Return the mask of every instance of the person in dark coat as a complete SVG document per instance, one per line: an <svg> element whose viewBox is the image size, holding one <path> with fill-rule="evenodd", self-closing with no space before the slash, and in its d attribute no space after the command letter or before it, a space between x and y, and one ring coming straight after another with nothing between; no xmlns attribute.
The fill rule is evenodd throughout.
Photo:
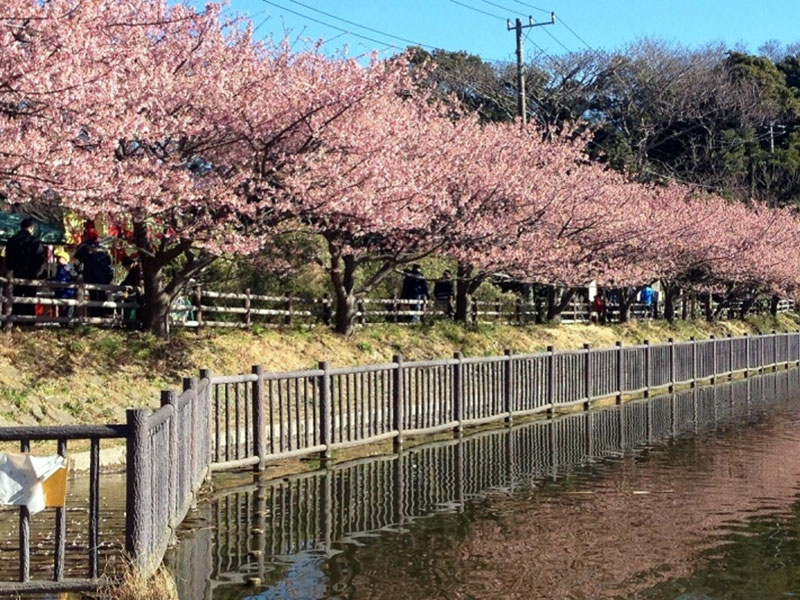
<svg viewBox="0 0 800 600"><path fill-rule="evenodd" d="M7 271L12 271L15 279L38 279L41 275L46 259L45 249L38 237L34 236L34 221L30 218L24 218L20 224L20 231L6 242L5 251L5 263ZM14 295L20 297L36 297L37 286L14 285ZM31 304L14 304L13 309L13 314L31 316L35 314L35 306Z"/></svg>
<svg viewBox="0 0 800 600"><path fill-rule="evenodd" d="M110 254L99 243L99 236L97 230L89 229L86 233L86 239L76 250L74 258L82 263L83 283L108 285L112 282L114 273ZM106 301L107 295L104 290L90 289L89 294L90 301L101 302ZM96 307L90 307L88 311L89 316L96 317L102 317L107 315L107 309Z"/></svg>
<svg viewBox="0 0 800 600"><path fill-rule="evenodd" d="M419 264L414 264L411 269L404 272L404 276L401 293L401 298L408 300L418 300L419 302L410 305L410 309L415 312L421 311L422 307L422 300L429 298L429 290L427 282ZM414 314L411 318L411 322L419 322L419 316Z"/></svg>
<svg viewBox="0 0 800 600"><path fill-rule="evenodd" d="M140 303L140 298L139 289L142 284L142 270L139 261L129 256L125 256L121 262L122 266L127 269L127 273L120 285L124 287L130 287L134 289L131 292L125 291L125 299ZM123 313L124 320L129 324L133 324L136 320L138 316L135 308L128 308Z"/></svg>
<svg viewBox="0 0 800 600"><path fill-rule="evenodd" d="M438 305L442 309L446 316L452 316L453 312L454 284L450 270L445 270L441 278L434 283L433 295Z"/></svg>

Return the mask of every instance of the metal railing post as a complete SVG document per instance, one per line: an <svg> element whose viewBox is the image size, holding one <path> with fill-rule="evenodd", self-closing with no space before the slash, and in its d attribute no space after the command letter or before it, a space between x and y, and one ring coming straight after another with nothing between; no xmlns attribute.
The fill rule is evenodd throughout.
<svg viewBox="0 0 800 600"><path fill-rule="evenodd" d="M773 352L773 361L772 365L773 369L777 371L778 363L778 336L777 331L773 330L772 332Z"/></svg>
<svg viewBox="0 0 800 600"><path fill-rule="evenodd" d="M211 381L213 374L212 370L203 368L199 372L199 376L201 380L207 380L208 384L205 389L206 390L204 402L206 411L206 418L207 422L205 430L206 434L204 453L206 457L206 463L209 467L214 461L214 459L211 442L215 433L215 420L213 416L214 407L212 406L213 392L213 387ZM206 479L209 480L211 476L211 471L210 467L207 471Z"/></svg>
<svg viewBox="0 0 800 600"><path fill-rule="evenodd" d="M622 401L624 388L624 358L623 345L622 341L617 341L616 343L617 353L617 369L616 378L617 390L616 403L621 405Z"/></svg>
<svg viewBox="0 0 800 600"><path fill-rule="evenodd" d="M694 336L690 337L691 347L691 376L690 387L694 388L697 384L697 345L696 340Z"/></svg>
<svg viewBox="0 0 800 600"><path fill-rule="evenodd" d="M592 380L591 376L592 366L592 346L588 343L584 343L585 357L585 364L584 383L586 396L586 400L583 406L584 410L588 410L591 406L592 394L591 386Z"/></svg>
<svg viewBox="0 0 800 600"><path fill-rule="evenodd" d="M320 455L320 459L323 463L327 463L331 457L331 453L332 433L331 428L332 424L331 419L331 396L329 366L327 361L320 361L317 367L324 372L320 376L320 407L319 416L320 420L319 425L319 440L321 445L325 446Z"/></svg>
<svg viewBox="0 0 800 600"><path fill-rule="evenodd" d="M745 367L744 376L749 378L750 364L750 359L751 353L750 349L751 343L751 338L748 332L744 334L745 340Z"/></svg>
<svg viewBox="0 0 800 600"><path fill-rule="evenodd" d="M253 446L253 454L258 457L259 461L254 467L254 471L263 471L266 467L267 444L266 435L266 425L268 417L266 413L266 409L264 393L264 370L261 364L251 366L251 373L256 376L256 380L252 382L251 395L252 408Z"/></svg>
<svg viewBox="0 0 800 600"><path fill-rule="evenodd" d="M712 359L711 380L711 384L715 384L717 380L716 376L717 374L717 347L718 349L717 341L714 335L711 335L710 338L712 349Z"/></svg>
<svg viewBox="0 0 800 600"><path fill-rule="evenodd" d="M650 398L651 380L651 348L649 340L644 340L645 351L644 360L644 369L645 382L644 398Z"/></svg>
<svg viewBox="0 0 800 600"><path fill-rule="evenodd" d="M463 393L463 358L461 352L454 352L453 357L456 362L453 365L452 373L453 381L452 390L453 388L453 399L454 419L457 424L453 432L460 436L463 431L463 404L464 400Z"/></svg>
<svg viewBox="0 0 800 600"><path fill-rule="evenodd" d="M127 456L126 467L126 550L131 560L137 567L146 571L150 568L151 537L150 524L150 514L152 499L152 491L151 470L153 458L150 453L149 432L146 424L150 412L146 409L128 409L126 413L128 430L126 445Z"/></svg>
<svg viewBox="0 0 800 600"><path fill-rule="evenodd" d="M554 401L555 397L555 354L553 345L548 345L546 349L547 353L547 375L546 396L548 408L547 411L548 415L553 415L555 405Z"/></svg>
<svg viewBox="0 0 800 600"><path fill-rule="evenodd" d="M513 385L513 353L509 348L504 351L505 360L504 364L504 391L503 395L504 403L505 421L510 424L513 420L513 410L514 412L513 401L514 394Z"/></svg>
<svg viewBox="0 0 800 600"><path fill-rule="evenodd" d="M673 393L675 389L676 379L676 360L675 343L674 338L668 338L669 348L669 363L670 383L668 389L670 393Z"/></svg>
<svg viewBox="0 0 800 600"><path fill-rule="evenodd" d="M728 333L727 336L729 351L729 363L728 376L729 380L733 380L734 366L734 343L733 338L731 333Z"/></svg>
<svg viewBox="0 0 800 600"><path fill-rule="evenodd" d="M394 450L398 451L402 450L403 442L403 387L404 383L403 370L403 359L402 355L398 354L393 356L393 360L395 368L392 374L392 380L393 384L392 391L392 427L396 434L393 444Z"/></svg>

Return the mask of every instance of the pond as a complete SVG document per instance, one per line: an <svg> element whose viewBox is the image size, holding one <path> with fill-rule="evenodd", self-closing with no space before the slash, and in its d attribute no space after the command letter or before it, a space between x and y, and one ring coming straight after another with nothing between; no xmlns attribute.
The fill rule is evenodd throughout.
<svg viewBox="0 0 800 600"><path fill-rule="evenodd" d="M800 436L799 370L790 370L609 407L467 435L460 439L408 448L400 454L375 457L286 478L256 481L251 474L231 478L186 521L168 561L176 576L182 600L513 598L645 598L649 599L784 598L800 593Z"/></svg>

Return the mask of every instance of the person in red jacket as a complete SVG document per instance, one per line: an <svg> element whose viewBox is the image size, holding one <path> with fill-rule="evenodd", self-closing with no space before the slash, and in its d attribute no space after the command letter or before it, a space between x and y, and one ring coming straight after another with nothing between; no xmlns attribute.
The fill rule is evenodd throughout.
<svg viewBox="0 0 800 600"><path fill-rule="evenodd" d="M593 300L591 305L590 316L590 322L605 323L606 319L606 303L604 298L602 292L598 291Z"/></svg>

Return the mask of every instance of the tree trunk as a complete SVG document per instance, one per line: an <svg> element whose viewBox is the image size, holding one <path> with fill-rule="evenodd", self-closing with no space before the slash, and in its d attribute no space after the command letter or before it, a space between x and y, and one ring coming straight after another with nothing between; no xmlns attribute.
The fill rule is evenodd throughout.
<svg viewBox="0 0 800 600"><path fill-rule="evenodd" d="M472 265L463 263L459 263L457 270L456 292L455 305L454 320L458 322L469 323L471 319L470 308L472 301L472 297L486 277L485 273L474 274L474 269Z"/></svg>
<svg viewBox="0 0 800 600"><path fill-rule="evenodd" d="M633 303L634 303L639 292L639 288L631 287L620 289L619 323L627 323L630 319L630 310Z"/></svg>
<svg viewBox="0 0 800 600"><path fill-rule="evenodd" d="M757 299L757 295L752 295L754 296L746 297L742 302L741 307L740 318L745 319L754 305Z"/></svg>
<svg viewBox="0 0 800 600"><path fill-rule="evenodd" d="M465 323L469 323L469 308L471 297L469 282L472 272L472 266L464 263L459 263L457 267L457 275L455 305L454 320L458 322Z"/></svg>
<svg viewBox="0 0 800 600"><path fill-rule="evenodd" d="M713 322L715 319L714 313L712 309L712 305L713 301L712 295L709 291L709 293L703 295L703 300L705 317L708 322Z"/></svg>
<svg viewBox="0 0 800 600"><path fill-rule="evenodd" d="M568 288L564 290L555 286L548 286L547 295L547 306L546 321L550 323L554 322L568 306L574 295L576 290L573 288Z"/></svg>
<svg viewBox="0 0 800 600"><path fill-rule="evenodd" d="M356 262L353 255L341 255L332 251L331 255L329 272L334 289L336 303L334 317L334 332L344 335L352 335L355 329L355 322L357 314L357 298L354 292Z"/></svg>
<svg viewBox="0 0 800 600"><path fill-rule="evenodd" d="M664 318L670 323L674 323L676 316L676 311L675 302L678 290L677 286L664 282L663 281L664 299Z"/></svg>
<svg viewBox="0 0 800 600"><path fill-rule="evenodd" d="M183 291L192 278L198 275L215 260L214 255L204 251L192 250L192 240L180 239L171 244L162 240L157 247L153 247L146 223L139 221L134 221L134 238L141 265L144 293L141 299L141 324L143 329L151 332L161 338L167 338L169 334L168 320L172 301ZM163 276L163 268L182 256L186 259L184 265L165 282Z"/></svg>
<svg viewBox="0 0 800 600"><path fill-rule="evenodd" d="M149 257L141 256L142 272L142 281L144 289L141 305L141 324L143 329L152 333L160 338L167 338L169 334L168 322L171 299L163 291L160 286L161 278L161 268L156 261Z"/></svg>
<svg viewBox="0 0 800 600"><path fill-rule="evenodd" d="M780 300L779 296L773 295L770 300L770 313L772 317L777 318L778 314L778 308Z"/></svg>

